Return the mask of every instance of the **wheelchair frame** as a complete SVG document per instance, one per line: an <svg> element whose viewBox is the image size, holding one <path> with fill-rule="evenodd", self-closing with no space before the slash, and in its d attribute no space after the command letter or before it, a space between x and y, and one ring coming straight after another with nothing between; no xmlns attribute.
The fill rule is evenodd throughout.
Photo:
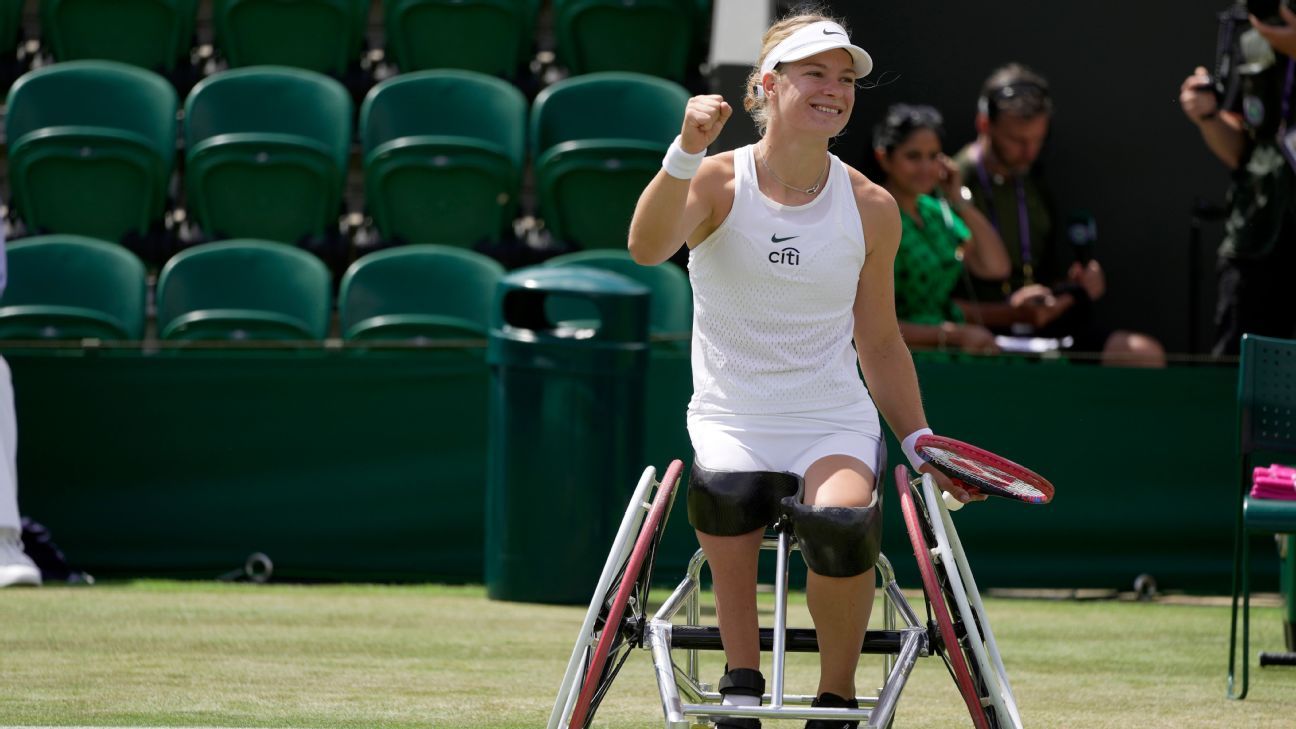
<svg viewBox="0 0 1296 729"><path fill-rule="evenodd" d="M722 717L859 721L861 726L874 729L890 726L903 688L919 658L940 654L958 684L976 727L987 729L1021 729L1020 716L992 631L950 514L930 475L912 479L902 465L895 470L896 485L904 510L915 515L919 533L906 521L923 576L928 619L925 624L900 591L889 559L880 554L877 565L883 596L883 630L867 630L861 654L883 655L883 682L876 695L858 696L859 709L812 707L813 696L786 693L784 668L787 652L818 652L815 630L787 626L788 571L791 553L798 550L790 525L780 520L760 548L776 553L774 626L760 629L760 650L772 652L771 688L758 707L723 706L721 694L699 678L699 650L723 650L718 627L701 625L700 576L706 558L700 549L692 556L685 577L653 615L647 613L646 599L653 557L683 464L676 460L659 483L651 466L644 471L624 516L579 633L548 723L548 729L585 729L623 662L636 647L651 652L666 729L690 729ZM676 661L674 650L684 651L683 665ZM628 564L642 570L630 575ZM651 505L646 498L656 489Z"/></svg>

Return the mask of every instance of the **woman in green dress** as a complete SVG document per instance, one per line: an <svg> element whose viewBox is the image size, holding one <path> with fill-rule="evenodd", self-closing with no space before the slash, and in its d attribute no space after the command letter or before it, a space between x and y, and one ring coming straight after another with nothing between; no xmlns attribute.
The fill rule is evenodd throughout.
<svg viewBox="0 0 1296 729"><path fill-rule="evenodd" d="M965 268L980 279L1007 278L1011 265L1004 244L991 223L967 200L957 166L942 152L942 117L933 107L898 104L890 107L883 121L874 130L874 153L886 177L885 186L900 207L903 231L895 262L896 309L903 335L911 348L951 350L975 354L998 353L993 334L985 326L969 321L952 296Z"/></svg>

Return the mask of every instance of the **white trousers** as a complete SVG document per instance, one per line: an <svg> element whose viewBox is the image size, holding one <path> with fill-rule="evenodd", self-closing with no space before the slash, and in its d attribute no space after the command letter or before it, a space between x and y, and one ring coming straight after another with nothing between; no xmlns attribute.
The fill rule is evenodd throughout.
<svg viewBox="0 0 1296 729"><path fill-rule="evenodd" d="M17 445L17 430L13 391L10 368L4 358L0 356L0 530L11 529L22 531L17 500L17 476L16 467Z"/></svg>

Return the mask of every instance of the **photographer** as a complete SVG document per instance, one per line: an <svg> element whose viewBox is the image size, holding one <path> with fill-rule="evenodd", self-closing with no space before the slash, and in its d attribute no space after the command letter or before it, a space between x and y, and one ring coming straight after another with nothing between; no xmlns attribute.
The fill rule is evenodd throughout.
<svg viewBox="0 0 1296 729"><path fill-rule="evenodd" d="M1208 149L1230 169L1232 179L1228 196L1229 214L1218 256L1218 295L1215 316L1215 341L1211 352L1216 355L1237 355L1241 336L1245 332L1287 338L1296 337L1296 309L1282 293L1296 268L1296 228L1292 157L1284 153L1284 139L1296 140L1287 126L1292 118L1293 82L1296 78L1296 14L1283 5L1239 1L1236 7L1220 16L1227 45L1220 49L1216 67L1227 69L1230 76L1213 79L1205 67L1199 67L1182 83L1179 99L1183 112L1198 128Z"/></svg>

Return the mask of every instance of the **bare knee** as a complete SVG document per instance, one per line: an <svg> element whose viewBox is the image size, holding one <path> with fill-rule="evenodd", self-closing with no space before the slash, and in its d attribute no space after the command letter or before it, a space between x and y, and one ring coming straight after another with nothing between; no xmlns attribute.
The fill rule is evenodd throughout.
<svg viewBox="0 0 1296 729"><path fill-rule="evenodd" d="M828 456L817 461L807 470L805 502L798 502L794 496L783 500L783 512L790 522L808 568L817 575L830 578L855 578L869 571L876 562L880 551L881 531L881 510L877 502L872 471L857 459L845 456Z"/></svg>
<svg viewBox="0 0 1296 729"><path fill-rule="evenodd" d="M805 490L803 504L817 506L856 507L868 507L874 502L874 475L869 467L857 458L843 455L834 455L819 459L807 469L805 476Z"/></svg>
<svg viewBox="0 0 1296 729"><path fill-rule="evenodd" d="M1113 333L1107 340L1103 353L1103 364L1110 366L1161 368L1166 366L1166 357L1164 348L1157 339L1142 333L1122 330Z"/></svg>

